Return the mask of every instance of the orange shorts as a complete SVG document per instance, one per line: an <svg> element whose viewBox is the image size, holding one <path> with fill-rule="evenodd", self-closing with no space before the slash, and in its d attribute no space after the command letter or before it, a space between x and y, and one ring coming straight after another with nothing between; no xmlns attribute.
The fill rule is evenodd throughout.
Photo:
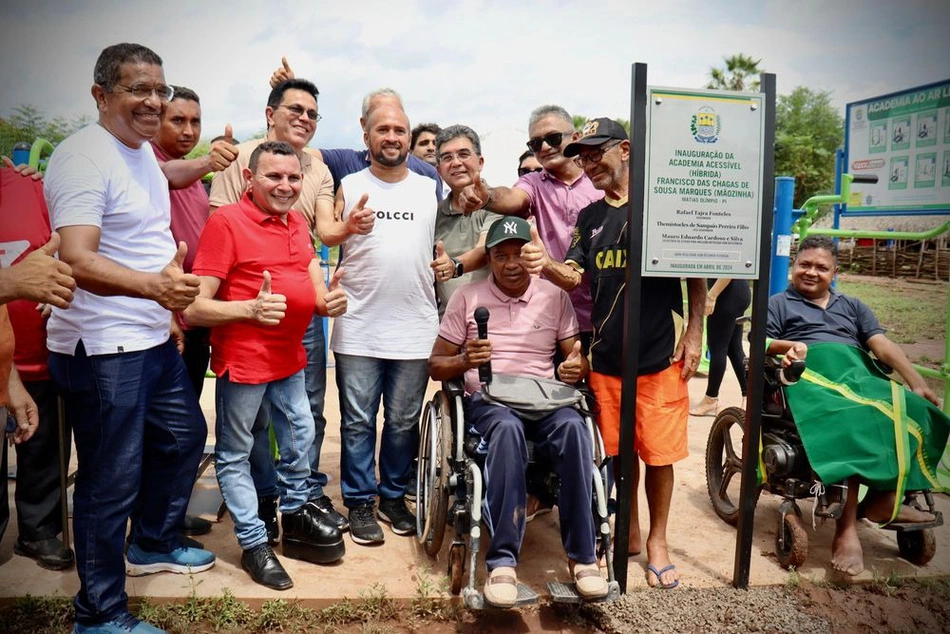
<svg viewBox="0 0 950 634"><path fill-rule="evenodd" d="M681 361L660 372L638 377L637 386L635 439L634 449L644 463L651 466L666 466L688 456L687 434L689 399L687 384L680 376L683 366ZM621 396L621 377L590 372L588 381L595 394L599 409L598 424L607 455L619 455Z"/></svg>

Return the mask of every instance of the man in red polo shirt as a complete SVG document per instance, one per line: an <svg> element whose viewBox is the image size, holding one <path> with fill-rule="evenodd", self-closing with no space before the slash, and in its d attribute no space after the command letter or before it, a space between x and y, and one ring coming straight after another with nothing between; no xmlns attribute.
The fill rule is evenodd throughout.
<svg viewBox="0 0 950 634"><path fill-rule="evenodd" d="M188 324L212 327L211 367L216 375L216 475L242 549L241 565L257 583L280 591L292 587L292 581L270 548L265 523L258 517L258 500L248 461L255 439L267 433L267 418L260 415L262 403L268 402L280 454L278 468L284 556L320 563L332 563L344 555L342 532L311 503L309 450L314 440L314 423L303 379L307 360L302 341L314 313L336 317L346 311L346 295L336 286L343 271L337 271L327 291L309 235L306 219L292 208L300 193L304 174L293 146L281 141L264 141L251 154L248 166L243 172L248 187L240 203L223 206L210 217L201 238L193 271L201 278L200 297L183 313Z"/></svg>

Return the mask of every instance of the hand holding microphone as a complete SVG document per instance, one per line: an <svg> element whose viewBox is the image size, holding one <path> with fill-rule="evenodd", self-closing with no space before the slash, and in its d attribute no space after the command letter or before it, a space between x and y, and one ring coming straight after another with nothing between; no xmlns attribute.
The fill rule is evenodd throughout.
<svg viewBox="0 0 950 634"><path fill-rule="evenodd" d="M491 383L492 375L490 360L491 354L491 344L488 340L488 322L490 314L488 309L483 306L478 306L474 312L474 318L476 323L478 339L474 342L468 342L474 344L478 344L481 349L476 352L481 354L472 355L471 346L467 346L467 352L470 362L478 366L479 381L484 384Z"/></svg>

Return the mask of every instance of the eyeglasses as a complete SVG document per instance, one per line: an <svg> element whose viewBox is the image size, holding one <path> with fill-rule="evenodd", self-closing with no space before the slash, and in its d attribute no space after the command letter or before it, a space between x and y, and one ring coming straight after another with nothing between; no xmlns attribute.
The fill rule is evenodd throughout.
<svg viewBox="0 0 950 634"><path fill-rule="evenodd" d="M154 93L161 102L167 102L172 100L174 96L174 90L171 86L163 85L152 86L145 84L136 84L132 86L127 86L116 84L115 86L126 92L131 93L134 98L143 100L148 98Z"/></svg>
<svg viewBox="0 0 950 634"><path fill-rule="evenodd" d="M449 152L439 155L438 159L441 164L446 165L450 165L456 158L460 161L465 161L471 158L476 154L470 150L464 149L453 153Z"/></svg>
<svg viewBox="0 0 950 634"><path fill-rule="evenodd" d="M544 169L541 167L534 168L518 168L517 173L519 177L523 176L530 173L536 172L540 172Z"/></svg>
<svg viewBox="0 0 950 634"><path fill-rule="evenodd" d="M322 118L322 115L318 114L317 109L306 109L298 105L291 105L289 106L281 105L277 107L285 108L297 118L301 118L305 113L309 119L315 122L319 122Z"/></svg>
<svg viewBox="0 0 950 634"><path fill-rule="evenodd" d="M601 161L605 153L614 147L619 145L620 141L618 140L603 145L596 149L589 152L585 155L578 155L574 157L574 163L579 167L583 169L588 163L596 163Z"/></svg>
<svg viewBox="0 0 950 634"><path fill-rule="evenodd" d="M543 137L539 137L531 138L526 144L529 149L536 153L540 151L542 147L542 143L547 143L552 148L557 148L562 144L564 137L569 137L574 131L569 132L559 132L551 133Z"/></svg>

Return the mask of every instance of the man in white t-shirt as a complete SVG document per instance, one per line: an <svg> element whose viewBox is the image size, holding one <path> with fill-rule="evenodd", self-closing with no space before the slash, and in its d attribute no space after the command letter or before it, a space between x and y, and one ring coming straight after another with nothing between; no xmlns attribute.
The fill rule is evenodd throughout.
<svg viewBox="0 0 950 634"><path fill-rule="evenodd" d="M428 380L427 358L438 329L433 273L431 267L436 206L431 180L409 171L406 165L410 139L408 119L400 107L380 106L369 113L364 136L371 160L370 167L341 179L335 213L318 216L317 225L325 245L343 244L342 266L348 271L341 283L349 299L349 311L337 319L330 342L336 360L336 380L340 395L342 455L341 460L341 488L345 506L349 509L350 532L355 544L379 544L385 537L374 515L375 498L379 497L378 517L391 524L393 532L402 536L415 534L415 519L406 506L405 497L416 448L416 426ZM384 409L378 484L376 477L376 419L381 397Z"/></svg>
<svg viewBox="0 0 950 634"><path fill-rule="evenodd" d="M119 44L105 48L96 62L92 92L98 111L98 121L67 138L52 154L44 188L53 227L61 236L60 258L71 266L78 287L70 310L54 309L48 323L49 372L65 402L67 420L73 429L79 462L74 495L74 529L77 566L81 585L75 600L76 618L73 632L162 632L130 615L124 577L163 571L191 573L210 569L216 558L209 551L181 546L179 535L208 429L176 344L182 333L169 334L177 324L174 313L190 305L199 292L199 279L181 268L188 247L175 244L171 234L168 184L147 141L159 132L162 113L173 92L166 84L160 56L138 44ZM127 557L123 558L127 521L136 514Z"/></svg>

